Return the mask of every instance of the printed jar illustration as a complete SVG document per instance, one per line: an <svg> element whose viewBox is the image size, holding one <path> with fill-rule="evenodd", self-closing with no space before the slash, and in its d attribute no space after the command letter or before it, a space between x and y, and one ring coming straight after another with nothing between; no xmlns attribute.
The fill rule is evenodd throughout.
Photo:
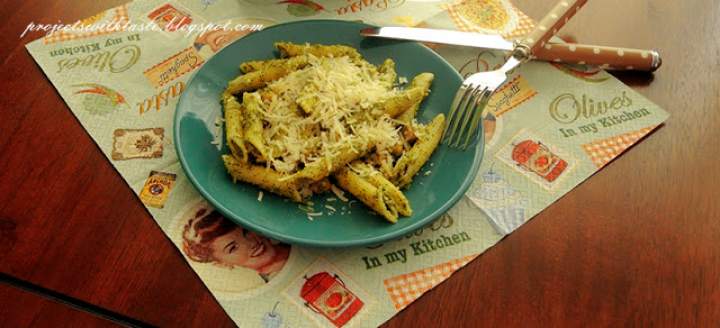
<svg viewBox="0 0 720 328"><path fill-rule="evenodd" d="M536 174L549 182L553 182L564 172L568 165L568 163L555 154L546 146L540 142L536 142L531 140L525 140L513 146L512 155L512 159L520 166L527 170Z"/></svg>
<svg viewBox="0 0 720 328"><path fill-rule="evenodd" d="M338 275L325 272L320 272L307 279L303 285L300 296L306 301L305 305L314 311L324 316L337 327L341 327L354 317L360 310L364 304L357 296L348 289Z"/></svg>

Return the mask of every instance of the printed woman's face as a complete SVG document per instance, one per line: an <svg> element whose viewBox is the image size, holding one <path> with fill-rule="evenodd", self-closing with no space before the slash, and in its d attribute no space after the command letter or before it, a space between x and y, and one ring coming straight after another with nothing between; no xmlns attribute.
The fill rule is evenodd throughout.
<svg viewBox="0 0 720 328"><path fill-rule="evenodd" d="M212 241L210 245L213 251L213 257L218 261L224 264L235 266L240 266L256 270L258 270L271 263L276 253L276 249L267 238L261 237L252 232L248 232L244 234L242 228L237 228L228 233L221 236Z"/></svg>

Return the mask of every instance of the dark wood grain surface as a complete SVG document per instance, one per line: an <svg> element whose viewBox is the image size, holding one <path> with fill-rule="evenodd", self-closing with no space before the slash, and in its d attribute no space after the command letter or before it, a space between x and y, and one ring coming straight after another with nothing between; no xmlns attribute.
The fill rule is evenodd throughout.
<svg viewBox="0 0 720 328"><path fill-rule="evenodd" d="M0 323L4 327L26 327L30 326L43 327L47 327L56 326L60 323L68 327L121 327L120 325L108 320L103 319L54 301L46 299L33 293L29 292L6 285L0 285L0 319Z"/></svg>
<svg viewBox="0 0 720 328"><path fill-rule="evenodd" d="M463 326L711 326L720 322L720 192L720 154L720 4L716 1L605 0L589 3L562 32L583 42L660 50L665 64L655 75L625 74L617 76L673 115L659 130L388 322L386 327ZM17 39L29 22L71 22L125 1L27 1L0 1L0 50L2 95L0 99L0 273L68 297L147 324L166 326L229 326L233 324L106 159L102 155L24 49L24 44L40 36L36 33ZM77 325L104 325L108 322L8 285L0 285L0 308L0 324L40 325L66 319ZM519 7L536 19L552 6L553 0L515 0Z"/></svg>

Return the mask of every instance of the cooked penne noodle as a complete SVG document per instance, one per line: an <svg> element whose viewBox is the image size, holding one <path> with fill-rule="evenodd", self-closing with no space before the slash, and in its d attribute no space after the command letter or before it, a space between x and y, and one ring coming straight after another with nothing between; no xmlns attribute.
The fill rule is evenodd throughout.
<svg viewBox="0 0 720 328"><path fill-rule="evenodd" d="M411 213L407 200L402 193L394 186L390 183L377 183L379 179L370 180L365 178L350 168L344 167L334 175L340 187L349 192L366 205L392 223L396 223L398 219L398 215L402 211L405 213ZM395 198L396 200L399 194L401 199L401 204L396 203ZM379 173L376 174L381 177ZM402 204L403 200L405 204Z"/></svg>
<svg viewBox="0 0 720 328"><path fill-rule="evenodd" d="M308 65L308 58L305 56L300 56L280 61L263 66L261 70L253 71L242 75L229 82L228 85L227 92L234 94L249 91L253 91L261 88L265 86L270 82L277 80L291 73Z"/></svg>
<svg viewBox="0 0 720 328"><path fill-rule="evenodd" d="M411 110L414 112L407 115L414 117L416 111L422 101L429 93L429 86L432 82L434 75L430 73L422 73L415 77L410 87L383 101L379 106L383 112L393 118L397 118L407 111Z"/></svg>
<svg viewBox="0 0 720 328"><path fill-rule="evenodd" d="M261 60L251 61L245 62L240 65L240 70L244 73L248 73L261 70L268 66L279 65L283 63L288 61L288 59L273 59L269 60Z"/></svg>
<svg viewBox="0 0 720 328"><path fill-rule="evenodd" d="M270 191L279 195L287 197L296 202L300 202L304 199L295 184L284 181L284 175L276 171L265 166L251 164L239 161L232 156L224 155L222 157L226 168L235 181L241 181L255 185L263 189Z"/></svg>
<svg viewBox="0 0 720 328"><path fill-rule="evenodd" d="M380 188L384 190L386 195L391 199L397 210L400 215L407 216L412 215L412 210L408 200L398 187L393 184L379 172L367 164L360 162L356 162L351 165L351 169L361 173L366 173L365 179L377 188Z"/></svg>
<svg viewBox="0 0 720 328"><path fill-rule="evenodd" d="M242 119L243 115L242 110L242 106L235 98L235 97L229 94L225 94L223 98L226 138L227 142L233 156L239 160L247 162L248 158L248 154L243 137Z"/></svg>
<svg viewBox="0 0 720 328"><path fill-rule="evenodd" d="M266 162L268 159L266 146L263 137L263 126L261 109L260 107L261 99L259 93L244 93L243 96L244 116L242 122L244 140L253 147L248 147L251 152L256 156L256 160L262 162Z"/></svg>
<svg viewBox="0 0 720 328"><path fill-rule="evenodd" d="M430 87L435 76L431 73L422 73L413 78L409 88L421 90L423 94L423 97L413 103L410 107L397 117L398 120L407 124L411 123L415 117L420 106L422 102L427 96L429 93Z"/></svg>
<svg viewBox="0 0 720 328"><path fill-rule="evenodd" d="M278 42L274 45L279 51L282 57L293 57L303 55L312 55L316 57L341 57L346 56L352 59L362 58L361 57L357 50L351 47L342 45L325 45L297 44L286 42Z"/></svg>
<svg viewBox="0 0 720 328"><path fill-rule="evenodd" d="M369 149L369 145L363 144L356 139L349 141L353 145L348 144L338 151L335 155L320 159L310 163L298 172L292 175L292 180L305 183L311 183L319 181L327 177L335 171L345 166L355 160L365 155Z"/></svg>
<svg viewBox="0 0 720 328"><path fill-rule="evenodd" d="M411 183L414 176L419 172L422 167L428 160L438 145L445 125L445 118L443 114L439 114L424 128L417 141L410 150L406 151L398 160L395 166L394 178L393 182L401 189Z"/></svg>

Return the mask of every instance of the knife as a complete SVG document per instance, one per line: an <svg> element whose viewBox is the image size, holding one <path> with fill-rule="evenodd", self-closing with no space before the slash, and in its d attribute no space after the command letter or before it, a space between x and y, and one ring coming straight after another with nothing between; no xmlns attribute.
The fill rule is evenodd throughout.
<svg viewBox="0 0 720 328"><path fill-rule="evenodd" d="M653 72L661 66L662 62L659 52L652 50L632 49L579 44L547 43L542 49L534 54L534 58L545 61L560 62L572 64L581 64L596 65L608 70L629 70ZM366 28L360 31L361 36L417 41L444 44L465 46L510 52L514 48L514 44L499 35L486 34L448 30L404 27L378 27L376 28Z"/></svg>

